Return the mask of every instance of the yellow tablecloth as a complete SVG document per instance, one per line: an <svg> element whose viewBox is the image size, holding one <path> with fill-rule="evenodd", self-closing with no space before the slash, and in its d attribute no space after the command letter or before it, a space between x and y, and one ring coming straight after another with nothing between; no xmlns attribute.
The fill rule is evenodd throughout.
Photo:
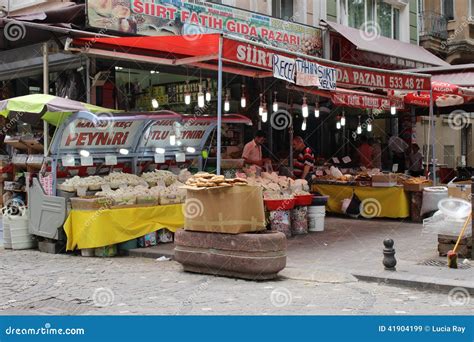
<svg viewBox="0 0 474 342"><path fill-rule="evenodd" d="M182 204L169 205L131 208L96 210L72 210L69 215L64 225L64 229L67 236L67 250L90 248L94 248L123 242L146 235L148 233L166 228L174 232L179 229L184 227L184 216L182 210Z"/></svg>
<svg viewBox="0 0 474 342"><path fill-rule="evenodd" d="M409 198L402 187L387 187L383 188L373 187L365 187L341 185L315 184L312 189L324 195L330 196L326 207L329 212L342 213L341 206L343 200L351 197L354 191L358 198L362 201L367 200L364 202L367 206L370 204L372 205L366 209L370 214L371 217L373 212L375 217L400 218L405 218L410 216L410 211ZM375 212L369 211L370 210L375 210Z"/></svg>

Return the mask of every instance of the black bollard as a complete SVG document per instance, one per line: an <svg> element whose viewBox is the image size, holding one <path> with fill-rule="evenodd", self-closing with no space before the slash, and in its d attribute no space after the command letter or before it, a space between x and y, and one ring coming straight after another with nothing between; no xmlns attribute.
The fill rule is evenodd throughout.
<svg viewBox="0 0 474 342"><path fill-rule="evenodd" d="M393 248L394 242L392 239L385 239L383 242L385 248L384 248L383 252L384 256L383 261L383 265L385 266L385 270L395 271L396 269L395 267L397 263L395 256L395 249Z"/></svg>

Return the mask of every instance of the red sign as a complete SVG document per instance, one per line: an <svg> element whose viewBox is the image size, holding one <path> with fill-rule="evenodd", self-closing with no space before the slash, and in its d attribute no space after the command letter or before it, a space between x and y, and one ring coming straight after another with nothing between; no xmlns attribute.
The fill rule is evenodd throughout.
<svg viewBox="0 0 474 342"><path fill-rule="evenodd" d="M342 94L331 94L331 101L336 105L366 109L378 109L389 110L391 106L396 106L396 108L400 110L404 109L403 101L397 100L392 100L385 98L373 96L369 96L356 94Z"/></svg>
<svg viewBox="0 0 474 342"><path fill-rule="evenodd" d="M404 90L429 90L431 86L430 75L411 75L398 72L382 71L366 68L359 68L346 65L342 66L337 63L332 63L328 61L321 62L317 60L317 63L337 70L337 85L364 87L365 88L389 89ZM224 39L223 56L225 60L270 71L273 71L273 53L289 57L294 57L294 55L277 52L273 50L247 43L236 41Z"/></svg>

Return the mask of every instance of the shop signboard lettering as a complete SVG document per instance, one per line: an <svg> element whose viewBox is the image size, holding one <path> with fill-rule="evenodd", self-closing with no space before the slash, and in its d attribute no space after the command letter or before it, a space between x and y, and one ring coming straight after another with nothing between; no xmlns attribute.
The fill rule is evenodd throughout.
<svg viewBox="0 0 474 342"><path fill-rule="evenodd" d="M394 105L400 110L404 109L403 101L395 100L381 97L361 95L357 94L333 94L331 97L331 101L336 105L352 107L356 108L369 109L378 109L389 110L392 105Z"/></svg>
<svg viewBox="0 0 474 342"><path fill-rule="evenodd" d="M332 63L329 61L318 63L318 76L321 84L320 89L334 90L336 85L345 86L352 86L393 90L429 90L431 85L430 75L403 74L394 72L383 72L368 68L361 69L347 65L342 66L337 63ZM224 40L223 58L227 61L249 66L268 71L273 71L273 55L276 54L290 58L291 54L286 54L282 52L254 45L231 40Z"/></svg>
<svg viewBox="0 0 474 342"><path fill-rule="evenodd" d="M295 73L296 63L295 59L290 58L275 54L273 56L273 77L284 80L291 83L295 83Z"/></svg>
<svg viewBox="0 0 474 342"><path fill-rule="evenodd" d="M188 35L197 36L208 33L223 33L259 42L271 46L275 46L316 56L321 56L321 30L317 28L223 5L199 0L186 1L182 0L143 0L117 1L87 0L87 17L89 26L106 30L152 36L171 35Z"/></svg>
<svg viewBox="0 0 474 342"><path fill-rule="evenodd" d="M299 58L296 61L296 84L300 86L315 86L319 87L320 83L318 73L318 65L319 64Z"/></svg>

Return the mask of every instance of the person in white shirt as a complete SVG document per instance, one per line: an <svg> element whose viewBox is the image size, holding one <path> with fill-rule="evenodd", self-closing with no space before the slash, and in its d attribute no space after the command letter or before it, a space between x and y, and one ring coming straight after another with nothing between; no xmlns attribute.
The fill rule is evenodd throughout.
<svg viewBox="0 0 474 342"><path fill-rule="evenodd" d="M260 130L256 132L254 139L249 142L245 145L243 150L242 157L245 161L246 164L255 165L262 167L264 162L262 155L262 145L265 143L266 137L265 133Z"/></svg>

